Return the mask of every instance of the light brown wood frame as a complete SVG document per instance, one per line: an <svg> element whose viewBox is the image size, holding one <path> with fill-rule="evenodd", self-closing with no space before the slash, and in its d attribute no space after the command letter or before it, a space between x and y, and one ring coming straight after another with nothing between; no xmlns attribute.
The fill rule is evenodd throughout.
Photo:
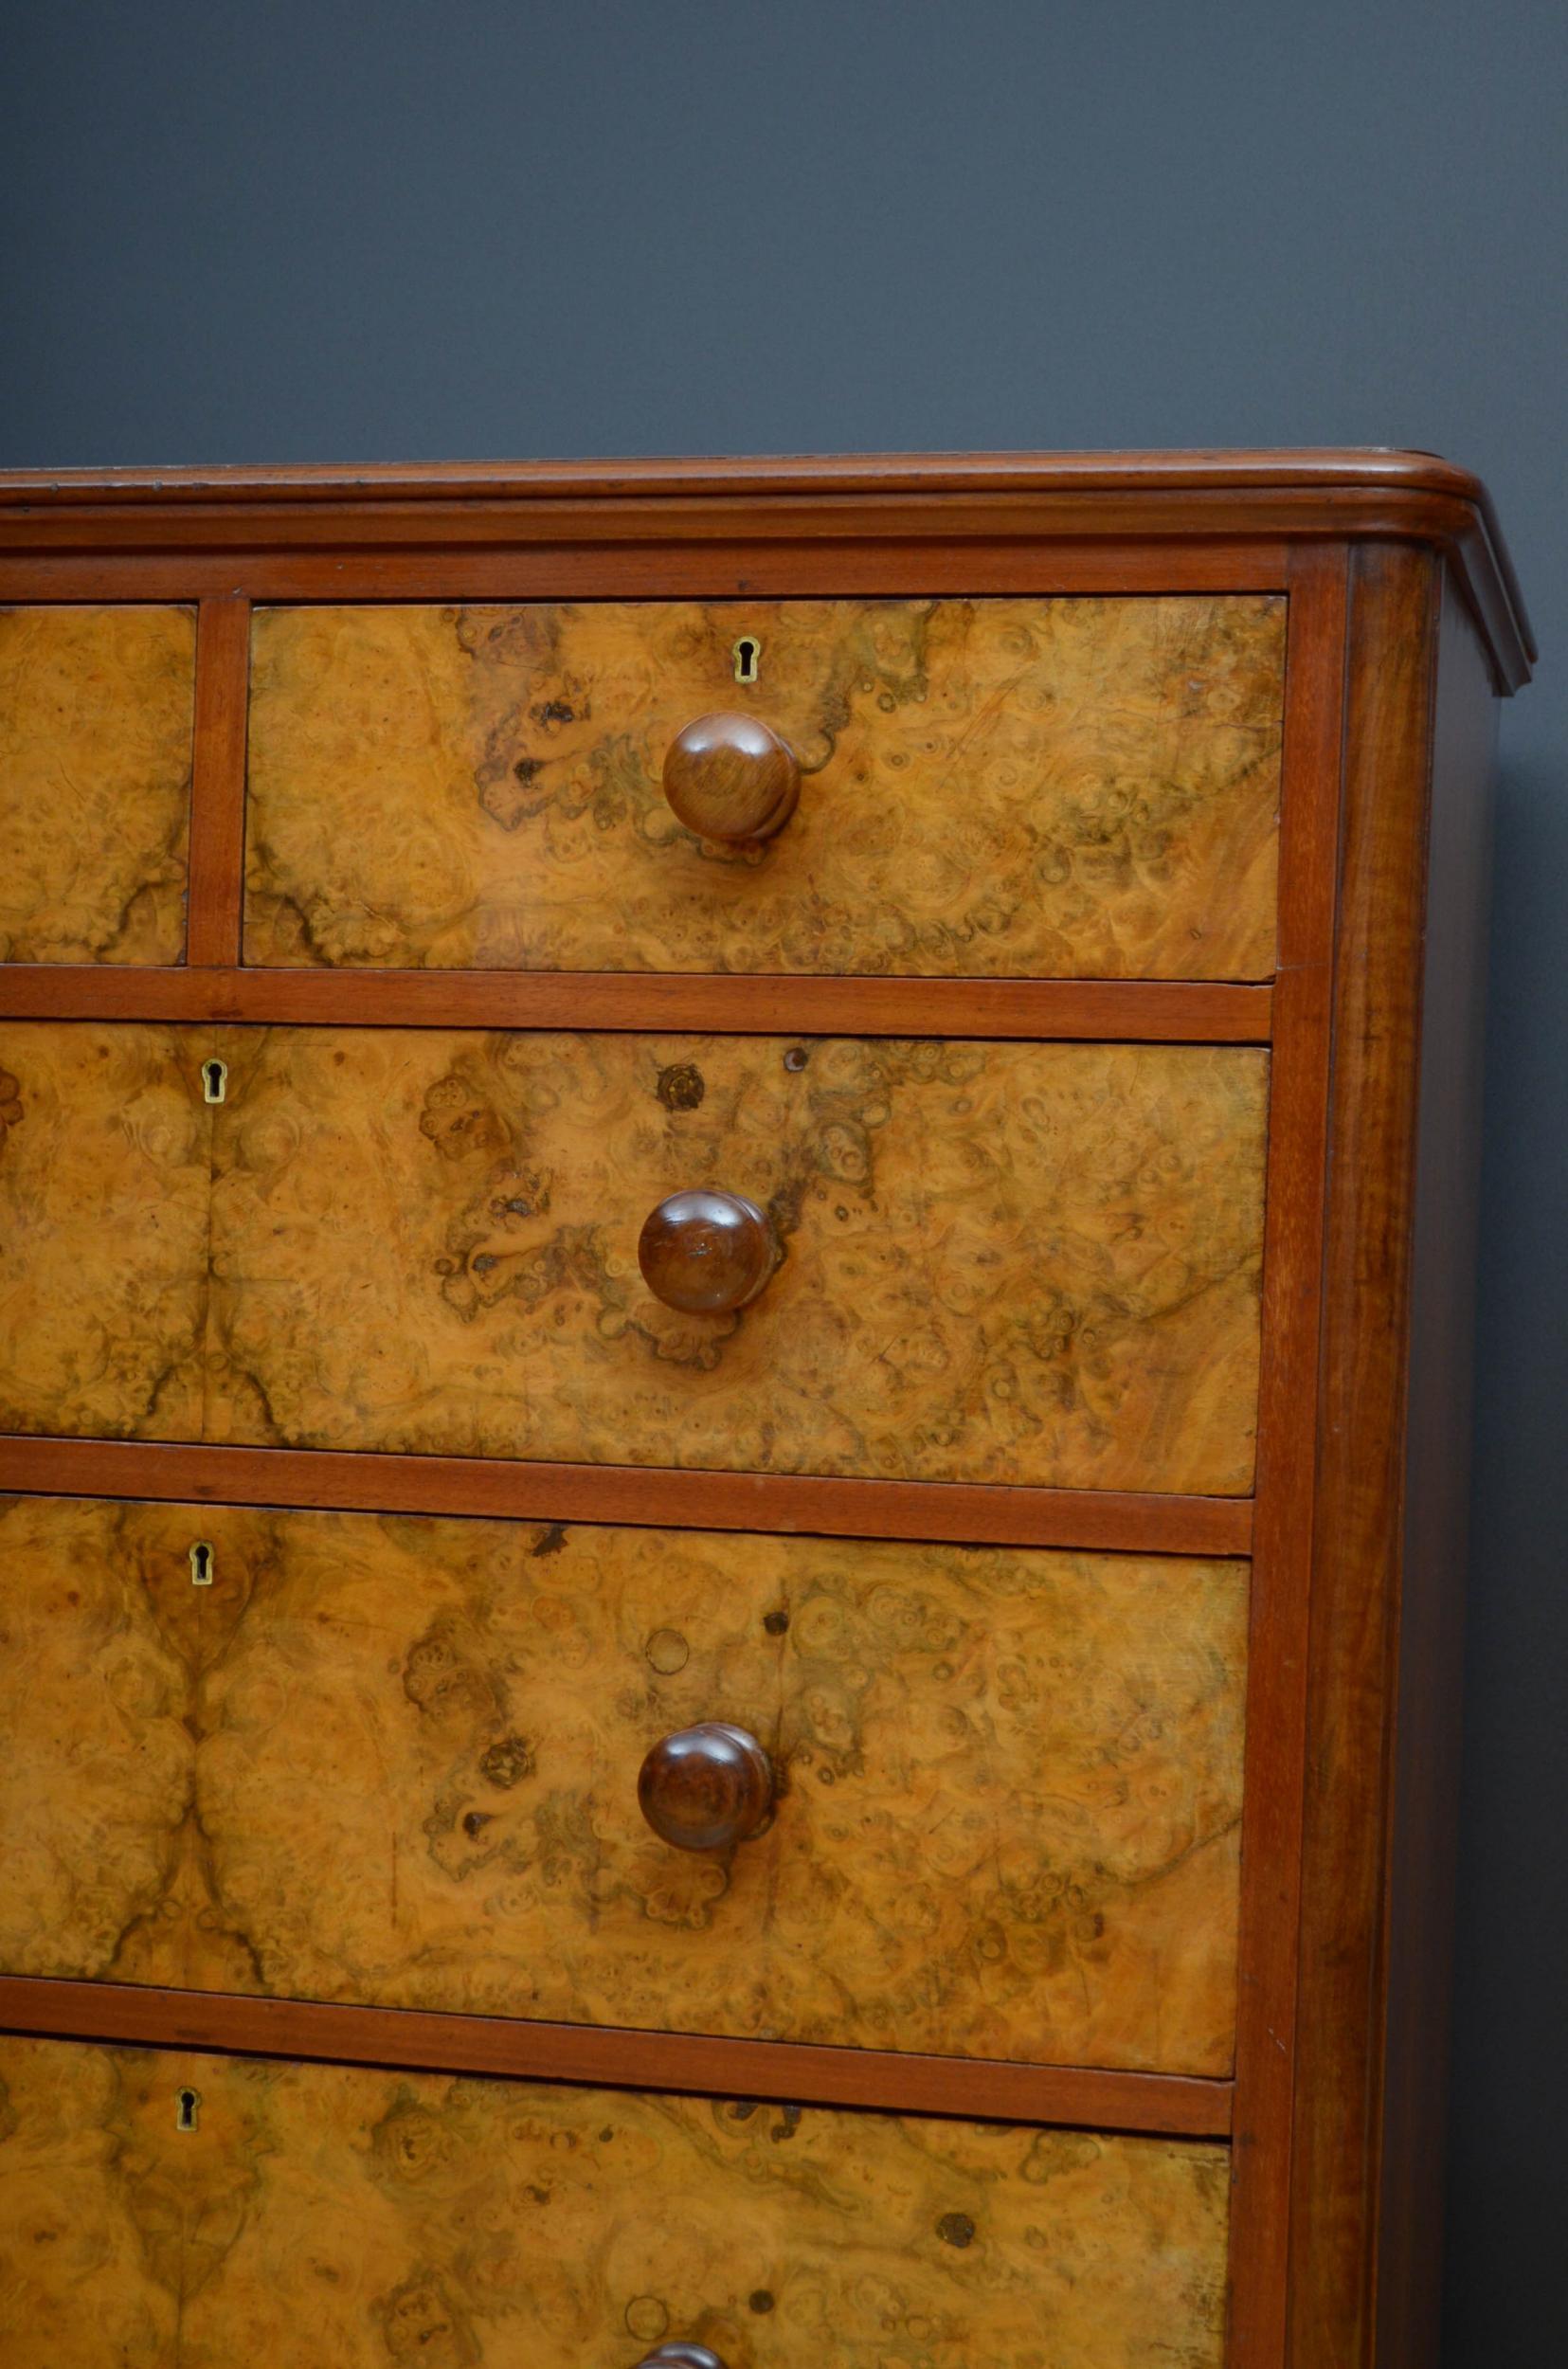
<svg viewBox="0 0 1568 2369"><path fill-rule="evenodd" d="M27 1492L601 1518L1253 1556L1238 2048L1234 2084L172 1993L119 1986L0 1978L0 2029L1219 2137L1235 2142L1229 2369L1412 2369L1432 2360L1435 2091L1415 2068L1444 2044L1446 1723L1453 1691L1464 1474L1465 1243L1474 1219L1465 1148L1477 1063L1472 988L1484 900L1482 799L1494 696L1525 680L1534 647L1488 503L1473 480L1424 456L1347 453L337 472L12 479L0 484L0 600L199 600L189 926L183 969L0 968L0 1013L27 1017L454 1025L734 1028L1272 1044L1259 1472L1254 1502L35 1439L0 1441L0 1486ZM1176 984L262 972L239 967L248 608L253 601L1279 591L1289 593L1279 966L1272 988ZM1428 911L1457 933L1440 980L1422 975ZM1412 1384L1411 1329L1434 1353ZM1416 1087L1424 1020L1430 1092ZM1404 1597L1407 1552L1423 1584Z"/></svg>

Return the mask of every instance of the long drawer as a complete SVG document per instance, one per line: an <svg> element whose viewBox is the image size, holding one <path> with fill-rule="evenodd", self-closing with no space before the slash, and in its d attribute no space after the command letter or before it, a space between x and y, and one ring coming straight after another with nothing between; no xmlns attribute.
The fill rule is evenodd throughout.
<svg viewBox="0 0 1568 2369"><path fill-rule="evenodd" d="M1243 1494L1253 1476L1268 1057L1256 1048L571 1035L330 1028L209 1029L38 1022L0 1030L0 1421L10 1430L812 1474ZM674 1305L639 1272L643 1227L667 1202L713 1190L750 1206L777 1258L750 1304L720 1311Z"/></svg>
<svg viewBox="0 0 1568 2369"><path fill-rule="evenodd" d="M254 617L245 958L254 963L592 969L1258 979L1273 970L1285 601L1271 595L1119 598L271 607ZM686 728L715 711L739 717L752 735L734 761L796 769L800 801L769 839L748 838L730 780L680 818L663 793L664 760Z"/></svg>
<svg viewBox="0 0 1568 2369"><path fill-rule="evenodd" d="M1219 2076L1233 2062L1247 1583L1244 1564L684 1532L17 1498L0 1501L0 1971ZM644 1756L717 1722L749 1733L768 1762L768 1809L752 1835L668 1841L639 1812Z"/></svg>
<svg viewBox="0 0 1568 2369"><path fill-rule="evenodd" d="M203 2056L0 2040L0 2330L12 2359L67 2369L224 2369L240 2360L277 2369L373 2369L417 2361L424 2369L635 2369L671 2342L706 2344L727 2369L1145 2369L1153 2360L1210 2369L1221 2360L1229 2154L1217 2144Z"/></svg>

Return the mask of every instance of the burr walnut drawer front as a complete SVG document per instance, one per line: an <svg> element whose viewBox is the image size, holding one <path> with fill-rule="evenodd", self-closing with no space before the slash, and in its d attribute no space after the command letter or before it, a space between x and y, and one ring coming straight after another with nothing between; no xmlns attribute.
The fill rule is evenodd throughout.
<svg viewBox="0 0 1568 2369"><path fill-rule="evenodd" d="M0 1972L1223 2077L1232 2070L1247 1594L1244 1563L641 1529L16 1498L0 1501L0 1552L7 1577L0 1676Z"/></svg>
<svg viewBox="0 0 1568 2369"><path fill-rule="evenodd" d="M0 2041L0 2328L15 2360L71 2366L113 2360L130 2369L226 2369L239 2360L277 2369L374 2369L412 2360L442 2369L1146 2369L1156 2360L1216 2369L1221 2360L1230 2157L1222 2144L283 2062L12 2039Z"/></svg>
<svg viewBox="0 0 1568 2369"><path fill-rule="evenodd" d="M0 606L0 961L177 965L184 957L194 693L195 612L189 606L129 604Z"/></svg>
<svg viewBox="0 0 1568 2369"><path fill-rule="evenodd" d="M1272 972L1285 606L1276 596L1183 596L260 608L252 628L245 953L251 963L400 967L1250 979Z"/></svg>
<svg viewBox="0 0 1568 2369"><path fill-rule="evenodd" d="M1255 1048L680 1038L322 1028L220 1029L39 1022L0 1029L0 1418L9 1430L798 1473L1243 1493L1253 1478L1267 1056Z"/></svg>

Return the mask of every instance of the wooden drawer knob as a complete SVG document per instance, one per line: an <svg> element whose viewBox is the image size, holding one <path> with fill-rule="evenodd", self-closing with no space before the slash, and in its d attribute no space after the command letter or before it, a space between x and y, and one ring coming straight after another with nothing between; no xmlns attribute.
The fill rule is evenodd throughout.
<svg viewBox="0 0 1568 2369"><path fill-rule="evenodd" d="M670 2342L661 2345L637 2365L637 2369L728 2369L721 2358L708 2347L699 2344L680 2342Z"/></svg>
<svg viewBox="0 0 1568 2369"><path fill-rule="evenodd" d="M685 827L710 841L750 843L776 834L795 810L801 788L800 767L791 750L767 725L749 715L721 711L688 723L671 745L663 768L663 787L669 805Z"/></svg>
<svg viewBox="0 0 1568 2369"><path fill-rule="evenodd" d="M712 1721L671 1734L652 1748L642 1763L638 1785L640 1806L647 1822L663 1840L682 1849L703 1852L725 1850L753 1836L773 1808L774 1781L771 1762L762 1745L748 1730Z"/></svg>
<svg viewBox="0 0 1568 2369"><path fill-rule="evenodd" d="M760 1294L779 1260L778 1241L768 1218L757 1204L745 1197L703 1189L676 1193L659 1203L644 1223L639 1242L639 1262L647 1286L664 1304L686 1312L717 1313L743 1309Z"/></svg>

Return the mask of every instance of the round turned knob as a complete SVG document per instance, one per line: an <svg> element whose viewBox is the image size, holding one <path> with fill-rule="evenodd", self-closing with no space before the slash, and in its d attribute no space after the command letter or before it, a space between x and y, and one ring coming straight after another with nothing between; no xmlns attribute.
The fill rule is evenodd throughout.
<svg viewBox="0 0 1568 2369"><path fill-rule="evenodd" d="M649 1825L664 1840L682 1849L704 1852L724 1850L753 1836L772 1810L774 1783L772 1765L765 1749L748 1730L712 1721L672 1734L651 1748L639 1774L639 1803Z"/></svg>
<svg viewBox="0 0 1568 2369"><path fill-rule="evenodd" d="M766 839L778 831L794 812L802 787L799 764L789 747L761 720L736 712L708 714L686 726L671 745L664 762L663 786L667 801L680 822L701 837L717 841L747 842Z"/></svg>
<svg viewBox="0 0 1568 2369"><path fill-rule="evenodd" d="M762 1209L746 1197L705 1190L690 1190L668 1197L647 1218L639 1241L639 1259L643 1278L656 1296L672 1308L694 1313L730 1312L746 1307L762 1292L779 1259L779 1247L771 1223Z"/></svg>
<svg viewBox="0 0 1568 2369"><path fill-rule="evenodd" d="M681 2342L670 2342L661 2345L637 2365L637 2369L728 2369L720 2357L707 2347L699 2344Z"/></svg>

